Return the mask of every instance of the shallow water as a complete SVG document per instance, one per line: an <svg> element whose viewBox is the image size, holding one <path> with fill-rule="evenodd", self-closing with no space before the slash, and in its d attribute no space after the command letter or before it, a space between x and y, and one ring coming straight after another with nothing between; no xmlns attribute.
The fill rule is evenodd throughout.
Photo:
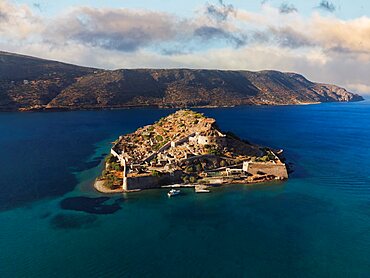
<svg viewBox="0 0 370 278"><path fill-rule="evenodd" d="M110 142L123 133L130 132L143 125L149 124L174 110L143 109L46 113L0 113L0 277L226 277L368 277L370 273L370 140L370 101L357 103L272 107L244 107L213 109L197 109L215 118L222 129L231 131L253 142L284 149L288 161L294 163L295 170L288 182L249 186L228 186L216 189L211 194L195 195L190 188L177 198L167 199L165 190L154 190L126 195L104 196L92 191L91 182L100 171L102 158L109 152Z"/></svg>

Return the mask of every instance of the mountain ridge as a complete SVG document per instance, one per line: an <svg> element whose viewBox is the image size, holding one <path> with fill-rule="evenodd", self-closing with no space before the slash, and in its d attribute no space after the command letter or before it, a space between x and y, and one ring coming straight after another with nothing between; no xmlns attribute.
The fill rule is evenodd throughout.
<svg viewBox="0 0 370 278"><path fill-rule="evenodd" d="M23 55L0 51L0 111L19 110L44 110L65 109L69 110L118 108L147 106L177 108L201 106L272 105L301 104L305 103L363 101L361 96L352 93L341 87L331 84L315 83L296 73L271 70L256 71L238 70L176 69L126 69L108 70L78 66L71 64Z"/></svg>

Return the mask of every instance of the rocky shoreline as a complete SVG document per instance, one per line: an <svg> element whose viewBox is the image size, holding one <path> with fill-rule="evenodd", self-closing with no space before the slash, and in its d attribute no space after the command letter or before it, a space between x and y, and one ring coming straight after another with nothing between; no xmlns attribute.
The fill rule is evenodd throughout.
<svg viewBox="0 0 370 278"><path fill-rule="evenodd" d="M43 112L47 113L58 112L86 111L122 110L139 108L145 109L143 108L165 109L207 109L228 108L248 106L292 106L309 105L313 105L322 104L322 102L304 102L306 103L298 102L300 103L274 104L263 104L263 103L232 105L214 105L192 106L177 106L169 107L158 105L126 105L114 107L115 106L103 107L57 107L49 108L45 106L43 107L36 107L13 109L2 109L0 106L0 112Z"/></svg>

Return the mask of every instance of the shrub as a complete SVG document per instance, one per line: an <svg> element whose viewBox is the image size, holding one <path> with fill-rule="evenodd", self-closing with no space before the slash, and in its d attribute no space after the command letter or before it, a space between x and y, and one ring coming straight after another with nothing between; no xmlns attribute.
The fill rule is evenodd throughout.
<svg viewBox="0 0 370 278"><path fill-rule="evenodd" d="M265 155L265 156L257 158L256 161L262 162L266 162L270 160L268 156L269 155Z"/></svg>
<svg viewBox="0 0 370 278"><path fill-rule="evenodd" d="M152 170L151 173L151 175L155 177L159 177L160 176L160 172L156 171L157 170Z"/></svg>
<svg viewBox="0 0 370 278"><path fill-rule="evenodd" d="M196 177L192 176L189 178L190 183L195 183L197 181Z"/></svg>
<svg viewBox="0 0 370 278"><path fill-rule="evenodd" d="M163 141L163 137L161 135L157 135L155 138L156 140L160 142L161 141Z"/></svg>
<svg viewBox="0 0 370 278"><path fill-rule="evenodd" d="M106 186L111 189L114 187L114 183L113 180L109 180L106 182Z"/></svg>
<svg viewBox="0 0 370 278"><path fill-rule="evenodd" d="M274 160L275 158L274 154L270 153L268 155L269 160Z"/></svg>
<svg viewBox="0 0 370 278"><path fill-rule="evenodd" d="M155 152L156 151L160 149L161 145L160 143L157 144L152 147L152 148Z"/></svg>
<svg viewBox="0 0 370 278"><path fill-rule="evenodd" d="M221 154L220 151L219 151L216 149L208 149L208 154L216 155L220 155Z"/></svg>
<svg viewBox="0 0 370 278"><path fill-rule="evenodd" d="M188 166L185 171L187 172L191 172L190 173L194 171L193 166Z"/></svg>
<svg viewBox="0 0 370 278"><path fill-rule="evenodd" d="M110 153L111 154L107 155L106 159L105 157L105 162L108 163L112 162L114 160L114 156Z"/></svg>
<svg viewBox="0 0 370 278"><path fill-rule="evenodd" d="M182 176L182 179L184 183L188 183L189 181L189 177L187 176Z"/></svg>

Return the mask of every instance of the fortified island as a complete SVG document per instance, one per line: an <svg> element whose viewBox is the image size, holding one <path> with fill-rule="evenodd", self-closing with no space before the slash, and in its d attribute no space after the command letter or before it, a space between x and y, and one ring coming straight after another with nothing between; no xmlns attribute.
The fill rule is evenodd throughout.
<svg viewBox="0 0 370 278"><path fill-rule="evenodd" d="M203 189L212 185L223 184L245 184L278 180L284 180L288 178L287 168L281 157L282 151L278 151L252 144L239 138L231 132L224 133L217 127L215 119L206 117L202 114L189 110L180 110L175 113L161 119L155 123L138 129L133 133L122 136L114 143L110 154L106 159L105 168L95 183L95 188L99 191L106 193L121 192L126 192L170 186L193 186Z"/></svg>

